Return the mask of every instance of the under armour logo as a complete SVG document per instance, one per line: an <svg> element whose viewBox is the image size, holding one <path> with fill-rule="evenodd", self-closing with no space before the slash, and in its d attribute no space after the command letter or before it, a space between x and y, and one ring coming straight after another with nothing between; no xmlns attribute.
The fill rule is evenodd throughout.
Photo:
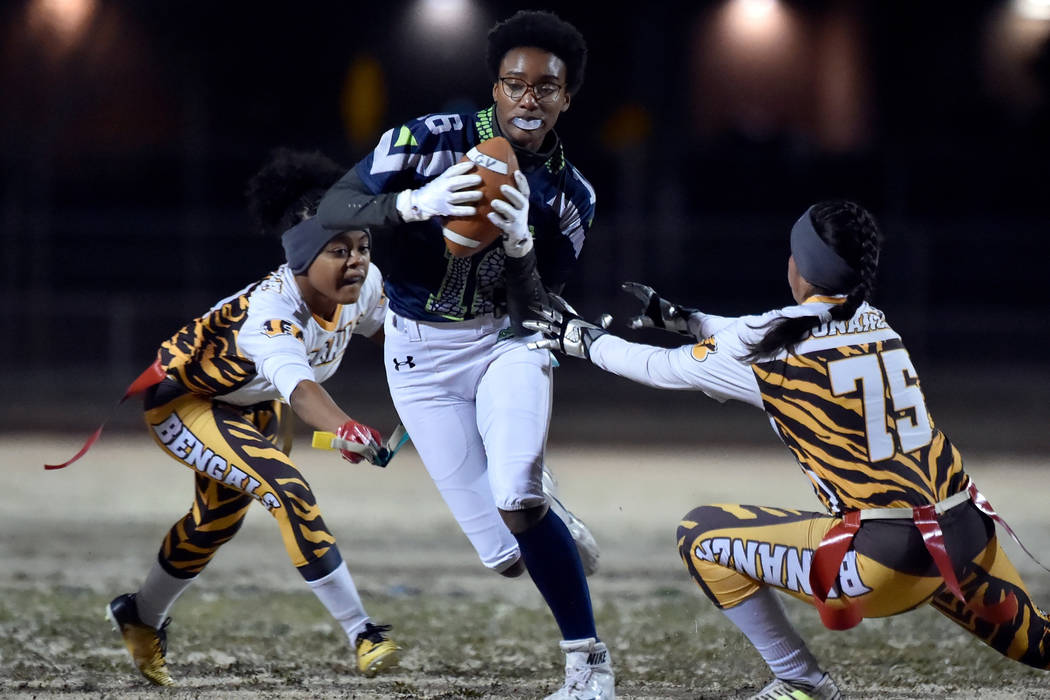
<svg viewBox="0 0 1050 700"><path fill-rule="evenodd" d="M406 365L410 369L416 366L413 360L413 356L409 355L402 361L396 358L392 358L393 363L396 371L400 371L401 367Z"/></svg>

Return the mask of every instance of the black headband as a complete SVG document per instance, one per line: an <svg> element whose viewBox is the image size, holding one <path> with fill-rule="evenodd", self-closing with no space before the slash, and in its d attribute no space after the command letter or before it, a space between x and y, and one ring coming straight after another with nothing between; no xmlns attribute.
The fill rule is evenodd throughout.
<svg viewBox="0 0 1050 700"><path fill-rule="evenodd" d="M813 225L811 216L812 206L792 226L790 243L792 255L799 273L811 284L829 292L842 292L851 290L859 281L859 274L845 261L819 236Z"/></svg>
<svg viewBox="0 0 1050 700"><path fill-rule="evenodd" d="M283 233L281 239L289 267L294 274L301 274L306 271L327 243L339 233L322 228L319 217L314 216L297 224Z"/></svg>

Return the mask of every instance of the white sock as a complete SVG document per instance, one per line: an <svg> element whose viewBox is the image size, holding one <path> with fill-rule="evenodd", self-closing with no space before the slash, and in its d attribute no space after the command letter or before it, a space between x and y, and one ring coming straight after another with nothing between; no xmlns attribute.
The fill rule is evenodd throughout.
<svg viewBox="0 0 1050 700"><path fill-rule="evenodd" d="M821 681L823 673L814 657L788 620L773 588L763 587L754 595L737 606L722 610L728 619L736 625L755 647L776 677L788 681L802 681L814 686Z"/></svg>
<svg viewBox="0 0 1050 700"><path fill-rule="evenodd" d="M158 629L168 615L170 609L182 593L194 582L196 577L186 579L174 577L164 570L159 562L155 561L140 589L136 594L135 601L140 620L145 624Z"/></svg>
<svg viewBox="0 0 1050 700"><path fill-rule="evenodd" d="M366 624L369 620L347 566L344 562L331 573L319 579L307 582L315 594L332 616L340 623L352 645L356 642L357 635L364 630Z"/></svg>

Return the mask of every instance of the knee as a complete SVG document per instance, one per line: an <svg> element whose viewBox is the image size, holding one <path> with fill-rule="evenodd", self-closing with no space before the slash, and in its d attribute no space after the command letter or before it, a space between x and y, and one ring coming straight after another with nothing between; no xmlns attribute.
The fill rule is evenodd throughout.
<svg viewBox="0 0 1050 700"><path fill-rule="evenodd" d="M510 564L509 566L502 570L498 571L499 575L509 578L518 578L526 572L526 568L522 559L519 557Z"/></svg>
<svg viewBox="0 0 1050 700"><path fill-rule="evenodd" d="M520 510L510 511L499 509L499 512L504 522L512 534L520 534L530 529L542 520L548 511L548 507L546 503Z"/></svg>
<svg viewBox="0 0 1050 700"><path fill-rule="evenodd" d="M246 519L247 509L243 509L235 521L230 524L226 530L223 540L224 542L232 538L240 530Z"/></svg>
<svg viewBox="0 0 1050 700"><path fill-rule="evenodd" d="M688 560L692 546L699 535L708 529L706 524L709 506L701 506L689 511L681 520L676 531L676 539L680 555L684 560Z"/></svg>
<svg viewBox="0 0 1050 700"><path fill-rule="evenodd" d="M235 515L235 519L228 521L225 527L218 528L208 519L199 522L193 518L192 512L183 519L181 529L177 524L172 530L176 539L202 549L212 549L217 548L234 537L241 528L244 522L247 509L244 509Z"/></svg>
<svg viewBox="0 0 1050 700"><path fill-rule="evenodd" d="M679 537L683 536L686 532L708 529L714 515L722 510L716 506L705 505L696 507L691 510L681 518L678 528Z"/></svg>

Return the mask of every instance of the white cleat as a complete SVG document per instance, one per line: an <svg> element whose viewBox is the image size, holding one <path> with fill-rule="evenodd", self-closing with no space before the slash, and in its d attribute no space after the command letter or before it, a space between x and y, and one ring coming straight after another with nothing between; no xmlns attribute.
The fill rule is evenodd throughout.
<svg viewBox="0 0 1050 700"><path fill-rule="evenodd" d="M585 575L590 576L597 572L599 565L600 552L598 544L587 526L561 503L557 494L557 482L545 463L542 472L542 487L550 508L554 511L565 524L576 544Z"/></svg>
<svg viewBox="0 0 1050 700"><path fill-rule="evenodd" d="M615 700L615 679L606 645L592 637L582 640L562 641L559 646L566 654L566 683L556 692L548 696L544 700Z"/></svg>
<svg viewBox="0 0 1050 700"><path fill-rule="evenodd" d="M840 692L830 675L825 673L818 684L814 686L797 682L792 682L776 679L748 700L838 700L842 697Z"/></svg>

